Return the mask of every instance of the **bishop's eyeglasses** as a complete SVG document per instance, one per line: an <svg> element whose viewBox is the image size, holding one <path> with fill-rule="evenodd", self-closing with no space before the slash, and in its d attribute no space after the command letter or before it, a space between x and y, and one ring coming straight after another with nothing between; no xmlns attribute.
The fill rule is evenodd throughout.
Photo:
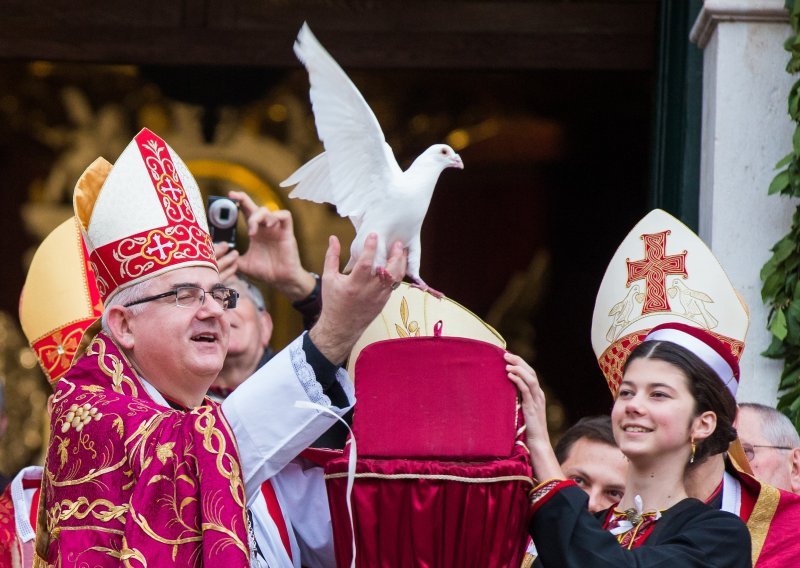
<svg viewBox="0 0 800 568"><path fill-rule="evenodd" d="M783 450L791 450L794 448L787 446L764 445L752 444L742 444L742 448L746 457L747 457L748 461L752 461L755 457L755 448L767 448Z"/></svg>
<svg viewBox="0 0 800 568"><path fill-rule="evenodd" d="M204 304L206 295L210 295L224 310L235 308L237 304L239 293L234 289L220 286L207 291L198 286L187 285L183 285L167 292L147 297L124 304L124 308L168 297L174 295L177 307L194 308Z"/></svg>

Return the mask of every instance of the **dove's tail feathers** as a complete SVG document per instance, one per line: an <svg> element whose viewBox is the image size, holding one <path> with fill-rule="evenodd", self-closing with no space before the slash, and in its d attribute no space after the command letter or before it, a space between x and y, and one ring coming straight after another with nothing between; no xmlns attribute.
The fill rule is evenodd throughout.
<svg viewBox="0 0 800 568"><path fill-rule="evenodd" d="M319 203L331 203L335 205L333 189L331 184L329 166L326 154L323 152L306 163L297 170L288 178L279 184L283 187L296 186L289 196L293 198L300 198Z"/></svg>
<svg viewBox="0 0 800 568"><path fill-rule="evenodd" d="M328 175L329 171L325 152L322 152L304 164L293 173L285 180L278 184L282 187L289 187L300 184L303 181L310 179L319 175Z"/></svg>

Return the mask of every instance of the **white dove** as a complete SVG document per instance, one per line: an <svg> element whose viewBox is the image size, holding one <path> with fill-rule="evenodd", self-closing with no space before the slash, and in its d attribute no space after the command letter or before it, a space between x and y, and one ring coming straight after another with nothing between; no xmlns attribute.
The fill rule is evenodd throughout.
<svg viewBox="0 0 800 568"><path fill-rule="evenodd" d="M428 286L419 275L421 251L420 230L438 177L446 167L464 168L461 158L450 146L443 144L433 145L420 155L405 172L401 170L374 114L356 87L304 23L294 45L294 52L309 72L310 94L318 135L326 150L302 166L279 185L283 187L296 186L289 197L334 204L340 216L348 216L356 228L356 235L351 245L351 257L344 271L352 268L362 251L366 237L375 232L379 240L374 265L379 271L385 266L389 247L399 239L408 250L407 275L416 286L439 297L443 295Z"/></svg>

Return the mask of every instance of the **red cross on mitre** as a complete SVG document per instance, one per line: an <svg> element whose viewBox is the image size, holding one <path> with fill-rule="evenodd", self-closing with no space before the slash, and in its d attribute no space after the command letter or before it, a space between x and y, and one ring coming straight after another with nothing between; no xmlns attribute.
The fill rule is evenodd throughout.
<svg viewBox="0 0 800 568"><path fill-rule="evenodd" d="M645 279L645 296L642 311L642 315L654 312L671 311L667 299L667 293L665 284L667 275L681 275L685 278L689 276L686 270L686 251L673 255L666 255L666 240L671 231L665 231L653 234L644 234L640 237L645 243L644 259L633 261L626 259L627 271L627 288L635 281Z"/></svg>

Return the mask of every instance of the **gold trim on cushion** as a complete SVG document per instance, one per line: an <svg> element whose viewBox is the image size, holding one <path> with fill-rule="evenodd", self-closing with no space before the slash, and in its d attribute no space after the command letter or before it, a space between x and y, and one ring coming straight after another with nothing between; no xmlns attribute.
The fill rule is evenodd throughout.
<svg viewBox="0 0 800 568"><path fill-rule="evenodd" d="M365 472L367 473L355 473L354 478L387 479L396 479L400 480L411 479L419 479L449 481L454 481L472 484L501 482L510 481L520 481L528 483L532 486L535 484L532 478L525 476L506 476L483 478L470 478L466 477L442 474L384 474ZM347 472L324 474L325 479L331 479L348 478Z"/></svg>

